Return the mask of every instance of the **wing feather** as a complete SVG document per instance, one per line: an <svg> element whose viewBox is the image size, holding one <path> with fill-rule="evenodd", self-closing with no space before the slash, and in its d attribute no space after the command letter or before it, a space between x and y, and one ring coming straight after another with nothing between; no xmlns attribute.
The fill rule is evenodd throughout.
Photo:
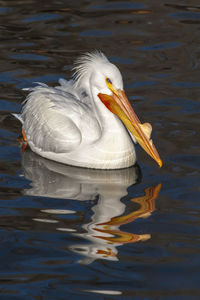
<svg viewBox="0 0 200 300"><path fill-rule="evenodd" d="M57 90L53 88L39 86L39 87L34 88L28 96L22 112L21 118L23 121L23 128L27 136L28 142L36 147L46 151L60 153L73 151L76 147L80 145L82 138L81 132L73 120L76 119L76 115L80 113L80 108L75 98L72 94Z"/></svg>
<svg viewBox="0 0 200 300"><path fill-rule="evenodd" d="M68 153L74 151L82 144L91 144L98 140L101 136L102 130L97 119L96 118L91 106L91 101L88 95L83 96L81 91L74 88L73 81L59 80L60 86L54 87L50 87L45 84L38 83L37 87L28 88L29 94L25 100L21 115L17 115L17 118L22 122L24 130L26 134L28 142L33 151L37 149L40 151L59 153Z"/></svg>

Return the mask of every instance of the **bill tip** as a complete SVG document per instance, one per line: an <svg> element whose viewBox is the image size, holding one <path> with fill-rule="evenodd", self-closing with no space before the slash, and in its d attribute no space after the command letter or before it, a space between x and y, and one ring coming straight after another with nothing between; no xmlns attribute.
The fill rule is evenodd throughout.
<svg viewBox="0 0 200 300"><path fill-rule="evenodd" d="M161 159L160 158L157 162L160 168L162 167L163 163Z"/></svg>

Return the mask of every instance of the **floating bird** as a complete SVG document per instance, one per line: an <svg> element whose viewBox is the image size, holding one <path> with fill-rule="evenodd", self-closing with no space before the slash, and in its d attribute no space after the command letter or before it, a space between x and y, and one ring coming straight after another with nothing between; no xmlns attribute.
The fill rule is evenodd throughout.
<svg viewBox="0 0 200 300"><path fill-rule="evenodd" d="M150 137L152 129L151 125L148 123L141 124L127 98L123 89L123 82L121 74L118 68L107 59L105 55L101 52L96 51L82 55L76 62L74 69L75 70L73 79L69 81L62 79L59 80L59 86L54 87L50 87L45 84L40 83L35 87L27 89L30 92L25 101L21 114L14 114L22 123L22 132L25 144L28 143L32 151L46 158L62 163L74 166L99 169L117 169L129 167L135 164L136 160L136 155L134 146L134 142L138 142L147 153L157 162L161 168L162 162L156 149Z"/></svg>

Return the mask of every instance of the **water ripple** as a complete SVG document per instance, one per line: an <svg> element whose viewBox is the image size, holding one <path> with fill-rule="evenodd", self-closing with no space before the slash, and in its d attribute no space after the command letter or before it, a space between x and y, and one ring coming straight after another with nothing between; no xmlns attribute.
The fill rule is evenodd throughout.
<svg viewBox="0 0 200 300"><path fill-rule="evenodd" d="M199 30L200 14L199 1L195 0L190 3L143 1L74 1L54 0L45 2L35 0L17 1L11 0L1 2L0 15L1 50L0 57L1 64L0 131L0 221L1 256L0 287L2 299L59 299L137 299L199 299L199 235L200 231L199 212L199 162L199 113L200 109L199 92ZM29 151L21 152L21 124L10 113L20 111L27 92L20 89L32 86L39 81L55 87L59 78L70 79L72 64L79 54L99 48L119 67L123 76L126 93L142 123L149 122L153 128L152 137L165 164L159 169L136 144L139 166L123 170L109 171L86 170L60 165L37 156Z"/></svg>

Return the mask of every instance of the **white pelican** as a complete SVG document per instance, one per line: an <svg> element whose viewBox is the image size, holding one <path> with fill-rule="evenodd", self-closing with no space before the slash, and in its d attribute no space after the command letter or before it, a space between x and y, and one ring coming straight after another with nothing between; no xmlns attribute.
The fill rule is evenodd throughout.
<svg viewBox="0 0 200 300"><path fill-rule="evenodd" d="M98 51L90 53L86 53L77 60L75 67L74 80L66 81L62 79L59 81L60 85L53 88L41 83L36 87L27 89L31 92L27 97L21 114L16 116L22 123L22 131L24 139L28 144L32 150L43 157L62 163L75 166L100 169L116 169L125 168L134 165L136 161L136 157L133 140L138 142L143 148L161 167L162 162L156 149L150 137L152 128L149 123L141 124L133 110L123 90L123 83L121 73L115 65L109 62L103 53Z"/></svg>

